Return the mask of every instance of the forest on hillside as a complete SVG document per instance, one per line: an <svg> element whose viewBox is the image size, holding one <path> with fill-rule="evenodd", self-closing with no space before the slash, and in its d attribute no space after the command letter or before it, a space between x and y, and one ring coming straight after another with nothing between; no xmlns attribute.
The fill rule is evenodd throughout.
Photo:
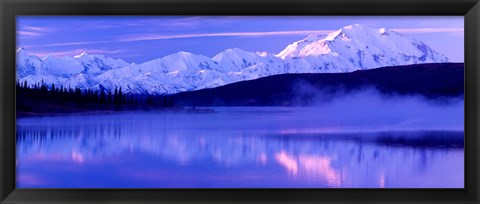
<svg viewBox="0 0 480 204"><path fill-rule="evenodd" d="M77 87L73 88L71 87L55 86L55 84L48 85L42 82L29 87L27 80L23 82L17 81L16 86L16 110L18 115L31 115L35 113L69 113L95 111L114 111L144 109L145 110L163 108L170 108L174 107L173 97L167 95L159 96L147 96L127 94L123 93L122 88L116 88L112 92L105 90L100 91L89 89L83 90Z"/></svg>

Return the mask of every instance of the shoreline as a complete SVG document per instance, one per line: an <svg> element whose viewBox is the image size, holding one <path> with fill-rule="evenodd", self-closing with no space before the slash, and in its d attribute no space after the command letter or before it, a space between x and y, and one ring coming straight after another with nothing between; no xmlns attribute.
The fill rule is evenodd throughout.
<svg viewBox="0 0 480 204"><path fill-rule="evenodd" d="M159 112L172 112L195 113L213 113L216 111L211 108L202 108L182 107L178 107L176 108L168 108L146 109L136 109L114 110L86 110L71 112L16 112L16 118L42 117L57 116L77 116L94 114L98 115L99 114L115 114L136 111L148 112L152 111Z"/></svg>

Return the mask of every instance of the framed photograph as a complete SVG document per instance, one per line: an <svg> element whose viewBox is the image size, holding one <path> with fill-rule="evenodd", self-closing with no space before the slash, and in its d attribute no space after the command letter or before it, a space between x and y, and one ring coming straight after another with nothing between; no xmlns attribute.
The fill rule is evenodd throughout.
<svg viewBox="0 0 480 204"><path fill-rule="evenodd" d="M81 0L53 1L4 0L0 2L1 24L1 82L0 203L197 203L201 202L250 203L296 203L300 202L333 203L379 202L384 203L479 203L479 102L480 78L479 71L480 5L477 0L461 1L339 1L218 1L214 0L146 1L119 0L94 2Z"/></svg>

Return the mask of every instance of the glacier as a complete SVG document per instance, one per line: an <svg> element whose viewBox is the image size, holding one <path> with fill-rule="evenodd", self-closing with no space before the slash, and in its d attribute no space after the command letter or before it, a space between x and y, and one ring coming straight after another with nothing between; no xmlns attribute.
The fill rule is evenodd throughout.
<svg viewBox="0 0 480 204"><path fill-rule="evenodd" d="M43 58L30 54L23 48L19 48L16 53L16 76L18 81L22 83L26 81L30 85L44 82L47 86L54 84L58 87L76 87L104 91L110 91L121 87L124 93L162 95L211 88L246 80L251 80L272 75L292 73L339 73L383 67L425 63L438 63L449 62L448 58L434 50L422 42L386 28L373 28L358 24L346 26L325 36L310 35L299 41L294 42L277 54L265 52L250 52L237 48L227 49L211 58L206 56L181 51L163 57L139 64L128 63L121 59L115 59L100 55L93 55L85 53L72 57L63 57L47 56Z"/></svg>

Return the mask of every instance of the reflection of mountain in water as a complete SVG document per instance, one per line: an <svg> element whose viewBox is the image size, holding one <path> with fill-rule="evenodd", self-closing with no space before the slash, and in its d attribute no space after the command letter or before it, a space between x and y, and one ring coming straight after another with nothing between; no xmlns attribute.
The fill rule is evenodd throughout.
<svg viewBox="0 0 480 204"><path fill-rule="evenodd" d="M346 134L328 134L312 135L278 134L252 135L247 132L227 135L223 134L212 134L180 130L165 130L153 128L155 124L138 125L133 122L119 123L105 121L96 124L76 125L60 124L52 127L38 126L19 127L17 134L17 149L20 160L41 156L44 159L69 160L86 164L92 161L100 161L104 158L142 152L166 159L181 165L187 165L201 161L209 161L215 164L230 168L252 165L260 166L277 165L286 171L290 177L300 179L306 177L326 183L330 187L350 186L354 187L361 183L365 186L385 186L385 174L401 171L405 174L417 174L421 172L429 172L431 168L445 168L440 161L453 152L463 153L463 132L414 132Z"/></svg>

